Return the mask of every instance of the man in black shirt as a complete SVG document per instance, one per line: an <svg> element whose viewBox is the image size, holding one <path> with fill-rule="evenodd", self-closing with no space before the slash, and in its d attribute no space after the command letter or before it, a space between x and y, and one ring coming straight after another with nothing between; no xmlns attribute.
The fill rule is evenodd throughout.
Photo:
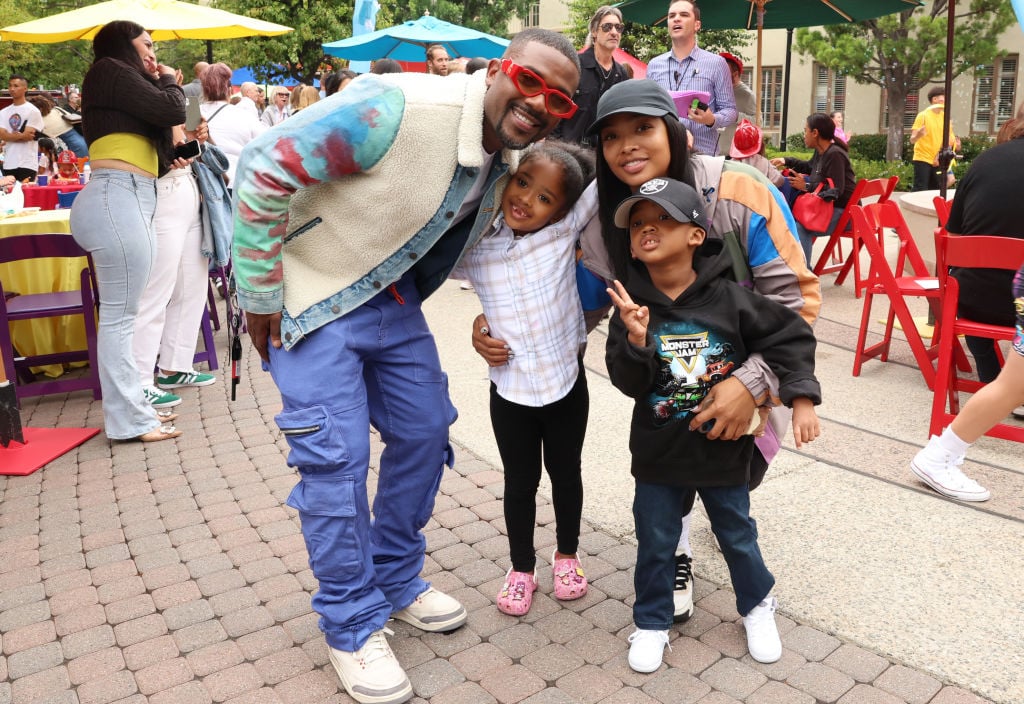
<svg viewBox="0 0 1024 704"><path fill-rule="evenodd" d="M586 132L594 119L598 101L603 93L613 85L629 78L623 66L614 60L613 53L619 46L624 28L621 11L614 7L605 5L597 9L590 22L586 49L580 54L581 76L579 86L573 98L578 107L576 114L570 119L562 121L551 136L565 141L588 145L592 136Z"/></svg>

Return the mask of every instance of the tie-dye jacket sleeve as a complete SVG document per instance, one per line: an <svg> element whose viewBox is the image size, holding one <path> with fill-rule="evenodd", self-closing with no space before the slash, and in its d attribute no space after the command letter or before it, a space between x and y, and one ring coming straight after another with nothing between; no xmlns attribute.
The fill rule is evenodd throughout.
<svg viewBox="0 0 1024 704"><path fill-rule="evenodd" d="M299 189L345 178L367 170L380 161L391 147L401 121L405 103L402 90L368 75L354 82L343 92L316 103L250 142L242 152L233 185L234 225L233 264L241 309L257 313L273 313L283 309L283 282L282 245L289 231L288 214L290 197Z"/></svg>

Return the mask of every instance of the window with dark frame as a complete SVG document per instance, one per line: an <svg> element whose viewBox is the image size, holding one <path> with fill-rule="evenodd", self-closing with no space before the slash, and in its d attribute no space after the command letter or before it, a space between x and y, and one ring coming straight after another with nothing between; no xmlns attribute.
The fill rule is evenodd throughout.
<svg viewBox="0 0 1024 704"><path fill-rule="evenodd" d="M921 106L921 96L920 92L915 92L907 95L902 119L903 127L906 131L911 129ZM886 92L883 88L881 99L881 131L887 131L889 124L889 113ZM916 75L910 79L916 81Z"/></svg>
<svg viewBox="0 0 1024 704"><path fill-rule="evenodd" d="M760 107L762 131L767 133L779 130L781 126L782 104L782 80L783 70L781 66L763 66L761 73L761 102ZM753 66L745 66L741 76L742 81L756 91L753 81Z"/></svg>
<svg viewBox="0 0 1024 704"><path fill-rule="evenodd" d="M812 97L812 112L819 112L827 114L837 111L845 112L846 82L847 75L830 70L822 64L814 63L814 93Z"/></svg>
<svg viewBox="0 0 1024 704"><path fill-rule="evenodd" d="M1015 101L1015 87L1019 58L1015 53L1004 57L998 58L994 64L978 66L974 72L974 92L972 110L971 132L994 135L1005 122L1013 117Z"/></svg>
<svg viewBox="0 0 1024 704"><path fill-rule="evenodd" d="M536 27L540 26L540 3L535 3L530 5L524 25L524 27Z"/></svg>

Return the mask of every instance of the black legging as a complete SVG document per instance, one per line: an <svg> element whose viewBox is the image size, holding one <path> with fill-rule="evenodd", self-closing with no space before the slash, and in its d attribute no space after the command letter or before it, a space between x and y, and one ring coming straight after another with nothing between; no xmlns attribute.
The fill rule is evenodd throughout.
<svg viewBox="0 0 1024 704"><path fill-rule="evenodd" d="M581 470L581 455L589 412L589 395L582 363L578 378L572 389L563 399L542 407L531 407L512 403L499 396L492 382L490 398L490 415L505 475L504 510L513 570L519 572L533 572L536 560L533 537L536 520L536 495L541 476L541 458L551 480L553 506L555 511L557 548L560 553L572 555L578 548L583 497Z"/></svg>

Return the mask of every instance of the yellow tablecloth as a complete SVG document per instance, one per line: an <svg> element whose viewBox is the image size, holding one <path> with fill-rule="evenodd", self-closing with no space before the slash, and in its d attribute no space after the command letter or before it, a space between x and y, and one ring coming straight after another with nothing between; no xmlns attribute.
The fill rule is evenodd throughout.
<svg viewBox="0 0 1024 704"><path fill-rule="evenodd" d="M40 293L79 289L80 283L80 271L87 266L86 258L74 259L39 259L31 263L0 264L0 281L5 292ZM26 355L53 353L86 349L86 339L83 319L79 316L65 316L28 321L13 322L10 326L13 343L18 351ZM0 218L0 248L4 238L25 234L70 233L70 210L39 211L30 215ZM60 364L39 368L51 377L59 377L64 371Z"/></svg>

